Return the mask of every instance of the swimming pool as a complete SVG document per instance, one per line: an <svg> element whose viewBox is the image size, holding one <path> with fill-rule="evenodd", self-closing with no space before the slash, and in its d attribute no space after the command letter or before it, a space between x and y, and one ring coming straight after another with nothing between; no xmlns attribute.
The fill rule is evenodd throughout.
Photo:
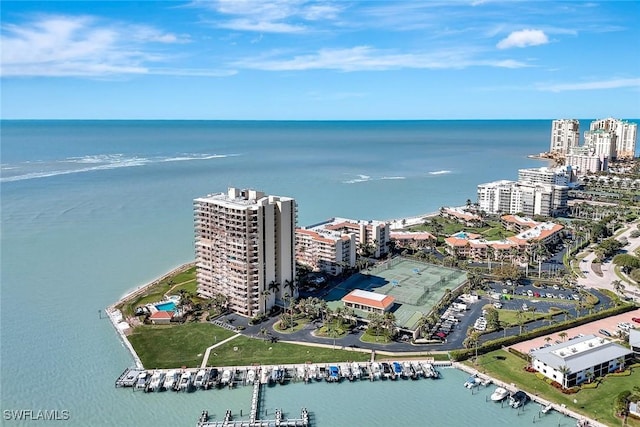
<svg viewBox="0 0 640 427"><path fill-rule="evenodd" d="M155 305L156 309L159 311L175 311L176 307L176 303L174 301L170 301L170 302L163 303Z"/></svg>

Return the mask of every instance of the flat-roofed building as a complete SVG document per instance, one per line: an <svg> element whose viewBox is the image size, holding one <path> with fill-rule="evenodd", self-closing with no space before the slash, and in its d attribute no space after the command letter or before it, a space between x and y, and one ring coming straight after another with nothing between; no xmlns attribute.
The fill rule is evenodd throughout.
<svg viewBox="0 0 640 427"><path fill-rule="evenodd" d="M390 232L390 227L388 223L382 221L368 220L356 220L341 218L333 218L330 220L311 227L314 229L321 227L325 229L340 232L344 234L354 234L356 239L356 244L360 253L364 247L370 248L374 257L379 258L389 252Z"/></svg>
<svg viewBox="0 0 640 427"><path fill-rule="evenodd" d="M257 190L229 188L227 193L218 193L195 199L194 204L196 267L197 293L201 298L211 298L218 294L226 296L229 309L243 316L252 317L268 311L287 294L297 297L297 290L295 284L295 231L297 219L296 201L291 197L269 196Z"/></svg>
<svg viewBox="0 0 640 427"><path fill-rule="evenodd" d="M305 265L311 268L315 271L321 271L333 275L337 275L343 272L345 268L349 267L353 268L356 264L356 251L357 247L355 234L346 234L336 231L324 229L312 229L298 228L296 231L296 260L300 263Z"/></svg>
<svg viewBox="0 0 640 427"><path fill-rule="evenodd" d="M630 346L636 357L640 359L640 330L634 329L630 329L629 332L629 342Z"/></svg>
<svg viewBox="0 0 640 427"><path fill-rule="evenodd" d="M345 307L351 308L374 313L383 314L391 309L395 301L393 296L381 294L363 290L357 289L352 291L341 299Z"/></svg>
<svg viewBox="0 0 640 427"><path fill-rule="evenodd" d="M499 180L497 181L481 184L477 186L477 196L478 206L480 210L491 214L499 213L507 213L511 212L510 207L511 195L515 182L507 180Z"/></svg>
<svg viewBox="0 0 640 427"><path fill-rule="evenodd" d="M562 166L554 168L544 167L536 168L518 169L518 183L556 185L567 186L571 181L572 170L570 166Z"/></svg>
<svg viewBox="0 0 640 427"><path fill-rule="evenodd" d="M541 348L531 352L532 366L543 375L560 384L565 388L569 388L588 380L590 376L594 378L603 376L629 363L633 357L633 351L607 339L598 337L594 335L588 335L581 337L575 338L563 343Z"/></svg>
<svg viewBox="0 0 640 427"><path fill-rule="evenodd" d="M608 118L596 120L591 122L590 127L590 131L598 131L596 130L611 132L614 136L614 146L612 158L634 158L637 138L637 124L622 120L609 117Z"/></svg>
<svg viewBox="0 0 640 427"><path fill-rule="evenodd" d="M579 143L580 138L579 127L579 121L575 119L559 119L557 120L553 120L552 124L551 135L550 152L553 153L563 154L567 153L570 147L577 146Z"/></svg>
<svg viewBox="0 0 640 427"><path fill-rule="evenodd" d="M584 146L591 150L596 156L605 157L612 159L616 159L616 134L611 131L600 129L586 131L584 134Z"/></svg>

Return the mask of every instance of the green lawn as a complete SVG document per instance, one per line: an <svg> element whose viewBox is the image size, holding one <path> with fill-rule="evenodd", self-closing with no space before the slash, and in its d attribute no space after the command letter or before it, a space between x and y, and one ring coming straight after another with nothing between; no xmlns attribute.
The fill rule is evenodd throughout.
<svg viewBox="0 0 640 427"><path fill-rule="evenodd" d="M178 294L180 289L184 289L195 294L196 287L195 276L195 266L181 273L168 277L149 289L141 295L117 306L125 316L129 316L133 315L135 308L139 306L160 301L163 299L165 294L176 284L187 282L175 288L171 293Z"/></svg>
<svg viewBox="0 0 640 427"><path fill-rule="evenodd" d="M369 361L371 354L344 350L340 350L340 344L336 345L336 349L330 348L306 346L279 342L273 343L267 341L240 336L219 347L212 350L208 362L208 366L236 366L258 364L266 365L285 364L294 364L308 362L319 363L355 361Z"/></svg>
<svg viewBox="0 0 640 427"><path fill-rule="evenodd" d="M360 339L360 340L364 342L382 344L386 344L392 342L391 338L387 339L382 335L376 335L367 329L364 334L363 333Z"/></svg>
<svg viewBox="0 0 640 427"><path fill-rule="evenodd" d="M421 354L418 356L413 355L411 356L389 356L382 354L376 353L375 360L379 361L392 360L406 360L425 359L432 358L436 361L450 361L449 357L447 353L430 353L426 352Z"/></svg>
<svg viewBox="0 0 640 427"><path fill-rule="evenodd" d="M558 404L564 404L570 409L608 425L620 425L622 421L615 417L612 409L614 400L618 393L625 390L632 390L634 386L640 384L640 368L634 368L631 375L616 377L611 376L604 378L599 386L594 389L584 389L574 394L564 394L538 378L532 373L528 373L522 369L528 363L504 350L497 350L478 357L477 365L470 362L464 363L507 383L515 383L520 388L531 394L536 394ZM627 425L633 427L640 427L640 421L630 420Z"/></svg>
<svg viewBox="0 0 640 427"><path fill-rule="evenodd" d="M206 323L187 323L178 325L143 325L135 328L133 333L128 337L144 366L150 369L157 368L176 368L181 366L196 367L200 365L206 348L233 335L232 331Z"/></svg>

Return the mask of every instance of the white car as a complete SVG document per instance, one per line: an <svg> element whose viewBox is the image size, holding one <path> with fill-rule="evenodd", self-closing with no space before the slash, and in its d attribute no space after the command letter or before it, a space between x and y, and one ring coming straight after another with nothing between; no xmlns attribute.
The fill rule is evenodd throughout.
<svg viewBox="0 0 640 427"><path fill-rule="evenodd" d="M499 309L501 309L503 305L501 303L497 302L493 303L494 308Z"/></svg>

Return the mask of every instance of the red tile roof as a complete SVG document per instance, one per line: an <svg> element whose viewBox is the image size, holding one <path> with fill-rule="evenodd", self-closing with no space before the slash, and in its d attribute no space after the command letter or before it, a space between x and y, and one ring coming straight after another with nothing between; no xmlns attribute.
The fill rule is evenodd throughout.
<svg viewBox="0 0 640 427"><path fill-rule="evenodd" d="M391 306L394 302L395 298L389 295L384 295L372 292L361 290L354 290L344 297L342 299L343 302L353 303L384 310Z"/></svg>
<svg viewBox="0 0 640 427"><path fill-rule="evenodd" d="M159 319L171 319L173 316L173 311L157 311L150 316L150 319L154 320Z"/></svg>

